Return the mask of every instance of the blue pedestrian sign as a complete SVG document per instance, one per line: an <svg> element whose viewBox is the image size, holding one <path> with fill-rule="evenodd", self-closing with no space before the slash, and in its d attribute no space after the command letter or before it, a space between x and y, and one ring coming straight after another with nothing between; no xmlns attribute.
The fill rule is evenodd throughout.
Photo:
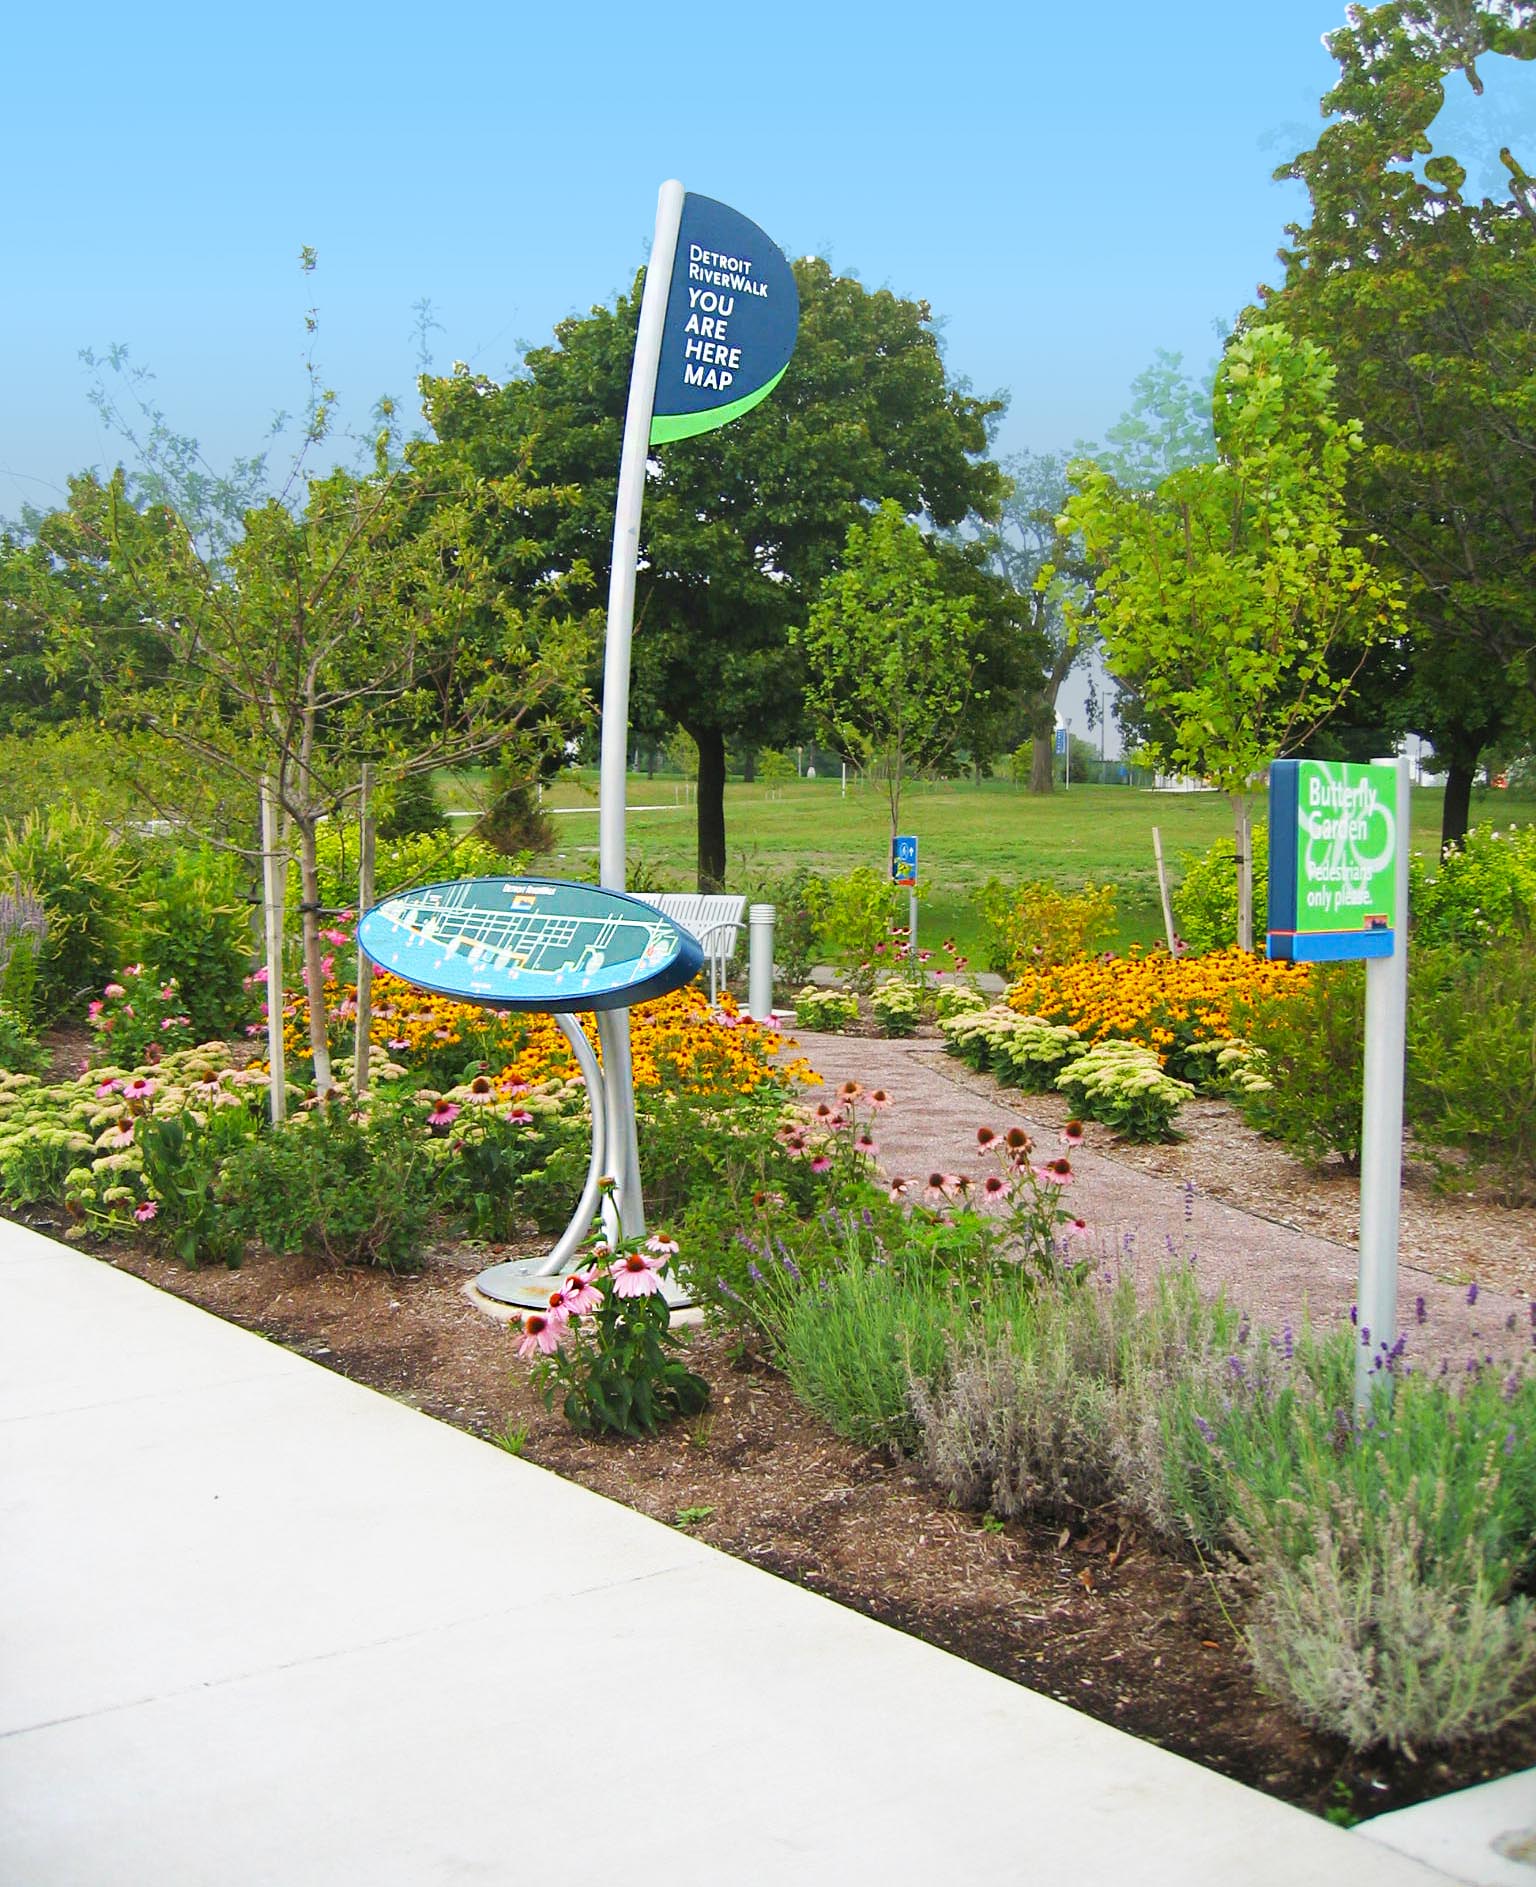
<svg viewBox="0 0 1536 1887"><path fill-rule="evenodd" d="M918 841L916 835L900 835L893 840L891 875L894 884L901 887L916 887L918 880Z"/></svg>
<svg viewBox="0 0 1536 1887"><path fill-rule="evenodd" d="M1068 731L1064 726L1056 728L1054 751L1057 756L1065 756L1068 751Z"/></svg>

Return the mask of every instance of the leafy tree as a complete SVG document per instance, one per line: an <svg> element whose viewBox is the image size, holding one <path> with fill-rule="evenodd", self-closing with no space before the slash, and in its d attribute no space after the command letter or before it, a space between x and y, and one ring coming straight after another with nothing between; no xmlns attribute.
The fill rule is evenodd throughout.
<svg viewBox="0 0 1536 1887"><path fill-rule="evenodd" d="M804 626L791 629L791 642L804 656L807 706L838 749L885 780L893 841L898 832L904 779L940 762L953 748L981 660L982 625L967 598L952 592L939 557L894 501L887 500L868 521L850 527L841 568L826 580Z"/></svg>
<svg viewBox="0 0 1536 1887"><path fill-rule="evenodd" d="M985 458L989 422L1002 406L948 384L928 307L835 275L823 260L796 262L802 317L796 354L774 396L728 427L653 451L643 519L634 647L633 713L640 729L660 737L680 725L698 746L698 876L703 887L721 882L726 866L724 787L727 743L747 750L791 741L803 716L802 675L788 637L842 553L849 529L870 504L892 498L908 517L925 514L941 527L995 514L1005 487L1001 470ZM423 468L447 459L477 477L515 473L577 495L551 532L519 524L500 549L536 541L553 569L588 582L593 599L606 590L616 481L641 282L628 296L557 327L555 345L530 350L521 375L500 386L464 370L424 385L428 415L441 443L414 449Z"/></svg>
<svg viewBox="0 0 1536 1887"><path fill-rule="evenodd" d="M215 567L199 550L193 531L165 506L139 511L127 501L120 476L108 490L108 548L113 572L139 602L140 627L161 653L157 667L138 675L123 670L115 626L80 617L70 626L99 673L112 675L111 718L184 747L253 814L263 779L268 779L299 856L305 970L317 1086L328 1086L316 843L319 824L340 812L359 789L362 761L374 761L383 780L399 780L546 733L549 719L567 706L586 653L581 627L553 613L526 609L493 578L474 548L480 509L496 500L487 489L425 495L402 473L363 481L339 471L311 483L301 515L272 500L246 513L242 533Z"/></svg>
<svg viewBox="0 0 1536 1887"><path fill-rule="evenodd" d="M1442 838L1447 844L1464 836L1479 758L1536 734L1536 204L1516 154L1504 153L1510 189L1501 197L1472 198L1456 151L1438 149L1415 176L1409 161L1446 141L1435 122L1448 86L1480 85L1493 60L1536 57L1536 7L1527 0L1395 0L1389 5L1351 8L1350 24L1327 39L1341 72L1323 107L1334 116L1315 144L1278 174L1303 180L1311 196L1311 221L1291 230L1284 282L1249 323L1276 322L1327 347L1336 364L1338 410L1360 425L1364 449L1351 457L1346 496L1351 515L1380 541L1374 556L1403 583L1407 612L1402 637L1380 651L1371 687L1379 712L1429 739L1447 776Z"/></svg>
<svg viewBox="0 0 1536 1887"><path fill-rule="evenodd" d="M1139 689L1161 733L1152 748L1164 763L1214 781L1232 797L1241 871L1239 940L1252 948L1251 876L1246 837L1251 783L1273 757L1287 752L1327 717L1347 691L1366 642L1392 623L1398 605L1392 581L1372 572L1362 548L1346 543L1342 493L1350 454L1359 450L1359 426L1334 417L1331 370L1324 352L1275 325L1232 342L1217 374L1215 414L1218 460L1172 473L1150 495L1124 491L1104 469L1084 461L1072 468L1076 491L1063 514L1098 565L1093 609L1112 667Z"/></svg>

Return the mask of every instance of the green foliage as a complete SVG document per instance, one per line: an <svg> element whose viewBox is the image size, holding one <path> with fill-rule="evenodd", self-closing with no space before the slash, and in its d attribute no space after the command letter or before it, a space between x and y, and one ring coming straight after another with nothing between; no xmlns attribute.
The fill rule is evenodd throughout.
<svg viewBox="0 0 1536 1887"><path fill-rule="evenodd" d="M1272 757L1290 750L1340 703L1350 684L1359 649L1388 630L1402 610L1394 583L1372 571L1364 546L1346 540L1342 492L1351 454L1361 450L1360 425L1334 417L1332 367L1323 350L1275 325L1233 339L1218 370L1215 403L1218 460L1174 472L1150 494L1123 491L1108 472L1085 461L1072 469L1077 490L1064 514L1100 567L1091 606L1113 668L1140 696L1151 725L1148 747L1165 764L1239 794Z"/></svg>
<svg viewBox="0 0 1536 1887"><path fill-rule="evenodd" d="M40 1074L48 1067L49 1056L22 1020L0 1001L0 1071L27 1074Z"/></svg>
<svg viewBox="0 0 1536 1887"><path fill-rule="evenodd" d="M681 1341L670 1329L670 1313L653 1258L639 1245L612 1250L597 1244L576 1281L600 1293L601 1301L588 1311L570 1314L555 1330L559 1346L549 1350L538 1341L552 1321L538 1312L525 1319L520 1354L542 1351L533 1379L551 1408L560 1390L566 1421L579 1433L621 1435L632 1439L652 1435L668 1420L696 1415L709 1405L707 1384L680 1359ZM631 1294L620 1294L638 1278L646 1287Z"/></svg>
<svg viewBox="0 0 1536 1887"><path fill-rule="evenodd" d="M1277 318L1326 347L1336 363L1339 410L1361 426L1363 449L1352 461L1346 494L1352 516L1369 521L1380 542L1377 560L1400 575L1412 603L1404 637L1383 652L1369 692L1388 716L1428 738L1448 772L1442 837L1454 841L1465 832L1471 786L1480 754L1530 734L1535 713L1536 597L1529 576L1536 494L1536 412L1529 397L1536 356L1536 196L1511 178L1489 196L1468 187L1455 153L1437 145L1433 184L1412 173L1411 159L1424 151L1447 90L1490 79L1507 56L1532 57L1528 7L1394 0L1361 10L1327 37L1339 69L1318 140L1278 173L1307 186L1311 216L1282 253L1286 278L1257 319Z"/></svg>
<svg viewBox="0 0 1536 1887"><path fill-rule="evenodd" d="M1066 1024L1054 1024L1040 1017L1024 1016L1002 1004L941 1021L940 1028L952 1051L974 1069L993 1073L1004 1085L1018 1086L1030 1092L1044 1092L1054 1088L1058 1072L1082 1051L1080 1034Z"/></svg>
<svg viewBox="0 0 1536 1887"><path fill-rule="evenodd" d="M985 936L987 968L1011 978L1026 968L1062 964L1092 954L1105 946L1116 930L1116 887L1087 885L1075 893L1062 892L1052 885L1035 880L1010 886L990 877L974 898Z"/></svg>
<svg viewBox="0 0 1536 1887"><path fill-rule="evenodd" d="M807 706L836 749L886 781L892 837L898 830L904 780L942 761L951 750L976 687L981 624L968 599L952 592L924 536L889 499L874 515L849 527L841 566L825 580L802 628L791 629L791 642L804 653Z"/></svg>
<svg viewBox="0 0 1536 1887"><path fill-rule="evenodd" d="M108 977L120 959L134 875L133 859L107 829L65 803L43 812L31 814L18 826L7 825L0 846L0 878L30 886L47 913L48 936L37 955L37 973L33 998L39 1023L52 1022Z"/></svg>
<svg viewBox="0 0 1536 1887"><path fill-rule="evenodd" d="M979 990L964 982L939 983L934 993L935 1017L940 1021L981 1012L988 1008L988 1000Z"/></svg>
<svg viewBox="0 0 1536 1887"><path fill-rule="evenodd" d="M888 952L894 933L906 934L898 919L898 892L887 877L865 865L844 875L806 885L806 902L816 922L820 942L844 972L851 987L865 990L873 984L877 960Z"/></svg>
<svg viewBox="0 0 1536 1887"><path fill-rule="evenodd" d="M1442 1158L1442 1171L1458 1185L1466 1183L1466 1167L1497 1195L1513 1203L1536 1198L1536 958L1527 942L1508 940L1465 952L1450 949L1411 951L1405 1112L1418 1138L1455 1151L1464 1159Z"/></svg>
<svg viewBox="0 0 1536 1887"><path fill-rule="evenodd" d="M907 978L888 978L876 984L870 998L871 1011L887 1037L906 1037L914 1033L922 1017L923 993L919 986Z"/></svg>
<svg viewBox="0 0 1536 1887"><path fill-rule="evenodd" d="M432 774L418 771L381 786L377 792L376 838L391 841L426 834L440 834L447 828L447 821L439 803Z"/></svg>
<svg viewBox="0 0 1536 1887"><path fill-rule="evenodd" d="M467 877L503 875L525 869L526 859L511 860L472 835L457 837L449 828L435 828L387 838L380 834L376 840L374 874L375 899L381 900L399 889ZM315 839L321 903L329 913L354 912L357 904L360 836L356 821L334 820L322 825ZM290 907L296 907L298 892L290 886Z"/></svg>
<svg viewBox="0 0 1536 1887"><path fill-rule="evenodd" d="M0 892L0 1008L7 1012L14 1025L25 1031L31 1026L35 1012L39 955L47 942L47 916L43 904L18 877L9 891Z"/></svg>
<svg viewBox="0 0 1536 1887"><path fill-rule="evenodd" d="M1409 905L1413 943L1423 945L1452 945L1471 950L1498 939L1529 938L1536 930L1536 823L1512 824L1503 832L1495 825L1477 825L1435 864L1426 864L1417 854L1410 859Z"/></svg>
<svg viewBox="0 0 1536 1887"><path fill-rule="evenodd" d="M218 1185L231 1229L276 1251L299 1252L331 1264L361 1263L404 1272L419 1266L421 1243L430 1214L430 1201L422 1181L427 1157L420 1131L404 1113L381 1102L370 1119L355 1118L340 1107L296 1115L239 1151L224 1167Z"/></svg>
<svg viewBox="0 0 1536 1887"><path fill-rule="evenodd" d="M1183 856L1183 878L1171 898L1180 940L1187 952L1196 956L1236 944L1238 932L1238 892L1234 840L1219 839L1202 854ZM1255 821L1250 828L1254 908L1261 921L1267 909L1268 863L1268 833L1266 824Z"/></svg>
<svg viewBox="0 0 1536 1887"><path fill-rule="evenodd" d="M1359 1170L1363 1086L1364 964L1313 964L1306 978L1281 997L1244 1004L1234 1010L1233 1023L1253 1049L1259 1069L1271 1085L1240 1096L1240 1107L1249 1124L1282 1144L1298 1158L1315 1164L1329 1154L1337 1155L1351 1173ZM1410 957L1410 996L1415 967Z"/></svg>
<svg viewBox="0 0 1536 1887"><path fill-rule="evenodd" d="M114 1064L137 1065L144 1060L157 1061L163 1053L192 1046L195 1039L189 1015L183 1010L180 990L174 981L161 982L157 973L140 964L130 964L104 986L100 998L90 1003L90 1025L97 1038L90 1058L95 1065Z"/></svg>
<svg viewBox="0 0 1536 1887"><path fill-rule="evenodd" d="M856 995L833 989L820 989L807 984L795 995L793 1002L797 1025L816 1032L835 1033L855 1025L859 1016L859 1001Z"/></svg>
<svg viewBox="0 0 1536 1887"><path fill-rule="evenodd" d="M252 1137L253 1121L242 1109L233 1115L223 1109L200 1121L191 1111L164 1117L146 1117L139 1120L136 1136L146 1196L154 1205L153 1216L144 1221L187 1268L196 1269L203 1260L239 1267L243 1243L234 1215L214 1190L223 1160Z"/></svg>
<svg viewBox="0 0 1536 1887"><path fill-rule="evenodd" d="M794 986L806 982L820 959L818 913L823 907L823 882L810 868L799 864L785 871L749 873L739 887L751 902L771 903L775 907L774 936L775 970L781 984Z"/></svg>
<svg viewBox="0 0 1536 1887"><path fill-rule="evenodd" d="M1080 1114L1101 1122L1127 1139L1144 1142L1175 1139L1174 1120L1184 1102L1194 1097L1194 1088L1166 1073L1155 1051L1138 1042L1110 1039L1098 1043L1063 1066L1054 1083Z"/></svg>
<svg viewBox="0 0 1536 1887"><path fill-rule="evenodd" d="M244 983L252 965L254 947L246 870L235 856L203 847L161 845L149 849L138 880L139 909L130 929L130 952L148 966L152 980L178 986L177 1011L186 1015L192 1041L229 1035L251 1017L253 1007Z"/></svg>

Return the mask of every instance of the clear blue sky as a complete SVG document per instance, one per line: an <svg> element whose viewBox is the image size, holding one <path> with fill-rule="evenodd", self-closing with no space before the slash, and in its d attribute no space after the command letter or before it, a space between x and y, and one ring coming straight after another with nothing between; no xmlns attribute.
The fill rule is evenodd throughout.
<svg viewBox="0 0 1536 1887"><path fill-rule="evenodd" d="M1273 166L1316 137L1318 100L1334 73L1319 36L1344 20L1344 0L1103 0L1093 8L1021 1L733 6L411 6L112 7L90 0L62 14L27 7L8 25L0 236L0 517L55 500L71 470L112 463L119 451L88 408L78 350L122 341L157 374L156 397L217 465L260 446L273 411L302 405L303 312L319 307L318 362L359 430L379 392L413 393L412 305L426 296L442 329L430 337L439 370L459 357L497 376L560 318L612 296L644 258L659 183L668 176L738 207L794 254L817 251L870 284L928 300L942 319L950 371L1012 398L999 449L1048 448L1099 435L1126 405L1130 380L1161 346L1201 368L1217 348L1212 326L1251 300L1304 196L1269 180ZM306 283L295 264L301 244L317 248L321 266Z"/></svg>

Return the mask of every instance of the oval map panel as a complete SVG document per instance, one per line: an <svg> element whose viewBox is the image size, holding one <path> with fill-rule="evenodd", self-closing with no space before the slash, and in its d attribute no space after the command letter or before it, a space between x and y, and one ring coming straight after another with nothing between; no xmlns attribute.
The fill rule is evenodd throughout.
<svg viewBox="0 0 1536 1887"><path fill-rule="evenodd" d="M681 987L701 971L704 953L696 940L659 910L631 896L585 884L537 879L475 878L399 891L367 912L358 928L358 942L375 965L431 992L490 1007L562 1012L626 1007Z"/></svg>

